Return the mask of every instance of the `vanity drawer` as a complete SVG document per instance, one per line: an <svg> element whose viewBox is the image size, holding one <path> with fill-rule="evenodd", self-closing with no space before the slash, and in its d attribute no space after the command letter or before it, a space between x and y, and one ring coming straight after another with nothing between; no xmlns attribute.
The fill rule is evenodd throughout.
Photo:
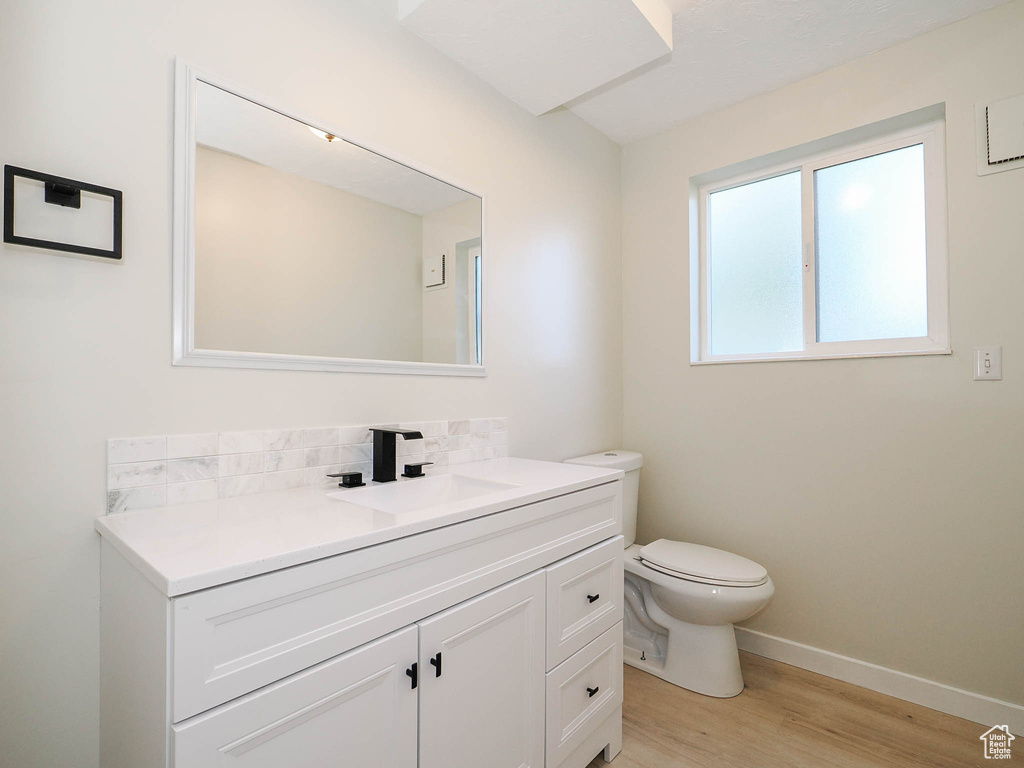
<svg viewBox="0 0 1024 768"><path fill-rule="evenodd" d="M622 686L623 682L622 625L621 621L546 675L546 765L552 768L562 762L597 727L623 703Z"/></svg>
<svg viewBox="0 0 1024 768"><path fill-rule="evenodd" d="M547 669L552 669L623 618L623 536L617 536L611 539L558 562L547 569Z"/></svg>
<svg viewBox="0 0 1024 768"><path fill-rule="evenodd" d="M433 530L175 598L172 609L173 630L172 655L173 703L172 722L178 722L281 679L556 561L621 531L621 482L614 482Z"/></svg>

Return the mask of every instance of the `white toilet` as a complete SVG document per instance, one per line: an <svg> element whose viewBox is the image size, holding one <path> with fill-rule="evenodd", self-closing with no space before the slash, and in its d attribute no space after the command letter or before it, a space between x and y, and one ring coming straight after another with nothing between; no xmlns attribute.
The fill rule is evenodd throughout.
<svg viewBox="0 0 1024 768"><path fill-rule="evenodd" d="M614 450L568 460L567 463L623 470L625 474L623 512L625 590L624 661L684 688L715 697L733 697L742 692L743 685L733 623L752 617L770 603L775 588L764 567L741 556L704 546L662 539L645 546L634 544L640 469L644 460L640 453Z"/></svg>

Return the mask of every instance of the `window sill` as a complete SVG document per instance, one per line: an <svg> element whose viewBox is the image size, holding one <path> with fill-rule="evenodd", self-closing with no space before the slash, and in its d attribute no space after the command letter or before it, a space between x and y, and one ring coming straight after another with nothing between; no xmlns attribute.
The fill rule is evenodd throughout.
<svg viewBox="0 0 1024 768"><path fill-rule="evenodd" d="M901 351L886 351L851 353L842 353L822 355L808 355L797 353L782 355L727 357L704 360L690 360L690 366L699 366L769 362L790 361L814 361L844 359L944 355L952 355L952 348L943 348Z"/></svg>

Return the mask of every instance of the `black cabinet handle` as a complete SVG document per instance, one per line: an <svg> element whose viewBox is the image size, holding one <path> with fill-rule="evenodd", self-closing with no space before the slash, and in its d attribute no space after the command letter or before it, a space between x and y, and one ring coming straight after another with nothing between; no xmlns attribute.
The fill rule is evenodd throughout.
<svg viewBox="0 0 1024 768"><path fill-rule="evenodd" d="M599 689L598 685L593 688L589 688L589 687L586 689L588 693L588 697L592 697L597 694L599 690Z"/></svg>
<svg viewBox="0 0 1024 768"><path fill-rule="evenodd" d="M435 677L438 678L442 675L442 655L439 651L435 656L430 659L429 663L435 667Z"/></svg>
<svg viewBox="0 0 1024 768"><path fill-rule="evenodd" d="M600 593L592 595L587 594L587 598L590 603L594 603L596 601L600 598Z"/></svg>
<svg viewBox="0 0 1024 768"><path fill-rule="evenodd" d="M413 663L410 668L406 670L406 675L411 678L411 688L416 690L418 683L418 663Z"/></svg>

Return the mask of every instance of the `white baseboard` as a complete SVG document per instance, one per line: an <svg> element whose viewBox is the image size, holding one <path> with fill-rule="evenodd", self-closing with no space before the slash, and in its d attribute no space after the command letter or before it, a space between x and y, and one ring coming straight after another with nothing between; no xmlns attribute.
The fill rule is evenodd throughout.
<svg viewBox="0 0 1024 768"><path fill-rule="evenodd" d="M1024 706L981 695L831 652L741 627L736 627L737 645L742 650L801 668L968 720L989 727L995 725L1008 725L1011 732L1024 736Z"/></svg>

